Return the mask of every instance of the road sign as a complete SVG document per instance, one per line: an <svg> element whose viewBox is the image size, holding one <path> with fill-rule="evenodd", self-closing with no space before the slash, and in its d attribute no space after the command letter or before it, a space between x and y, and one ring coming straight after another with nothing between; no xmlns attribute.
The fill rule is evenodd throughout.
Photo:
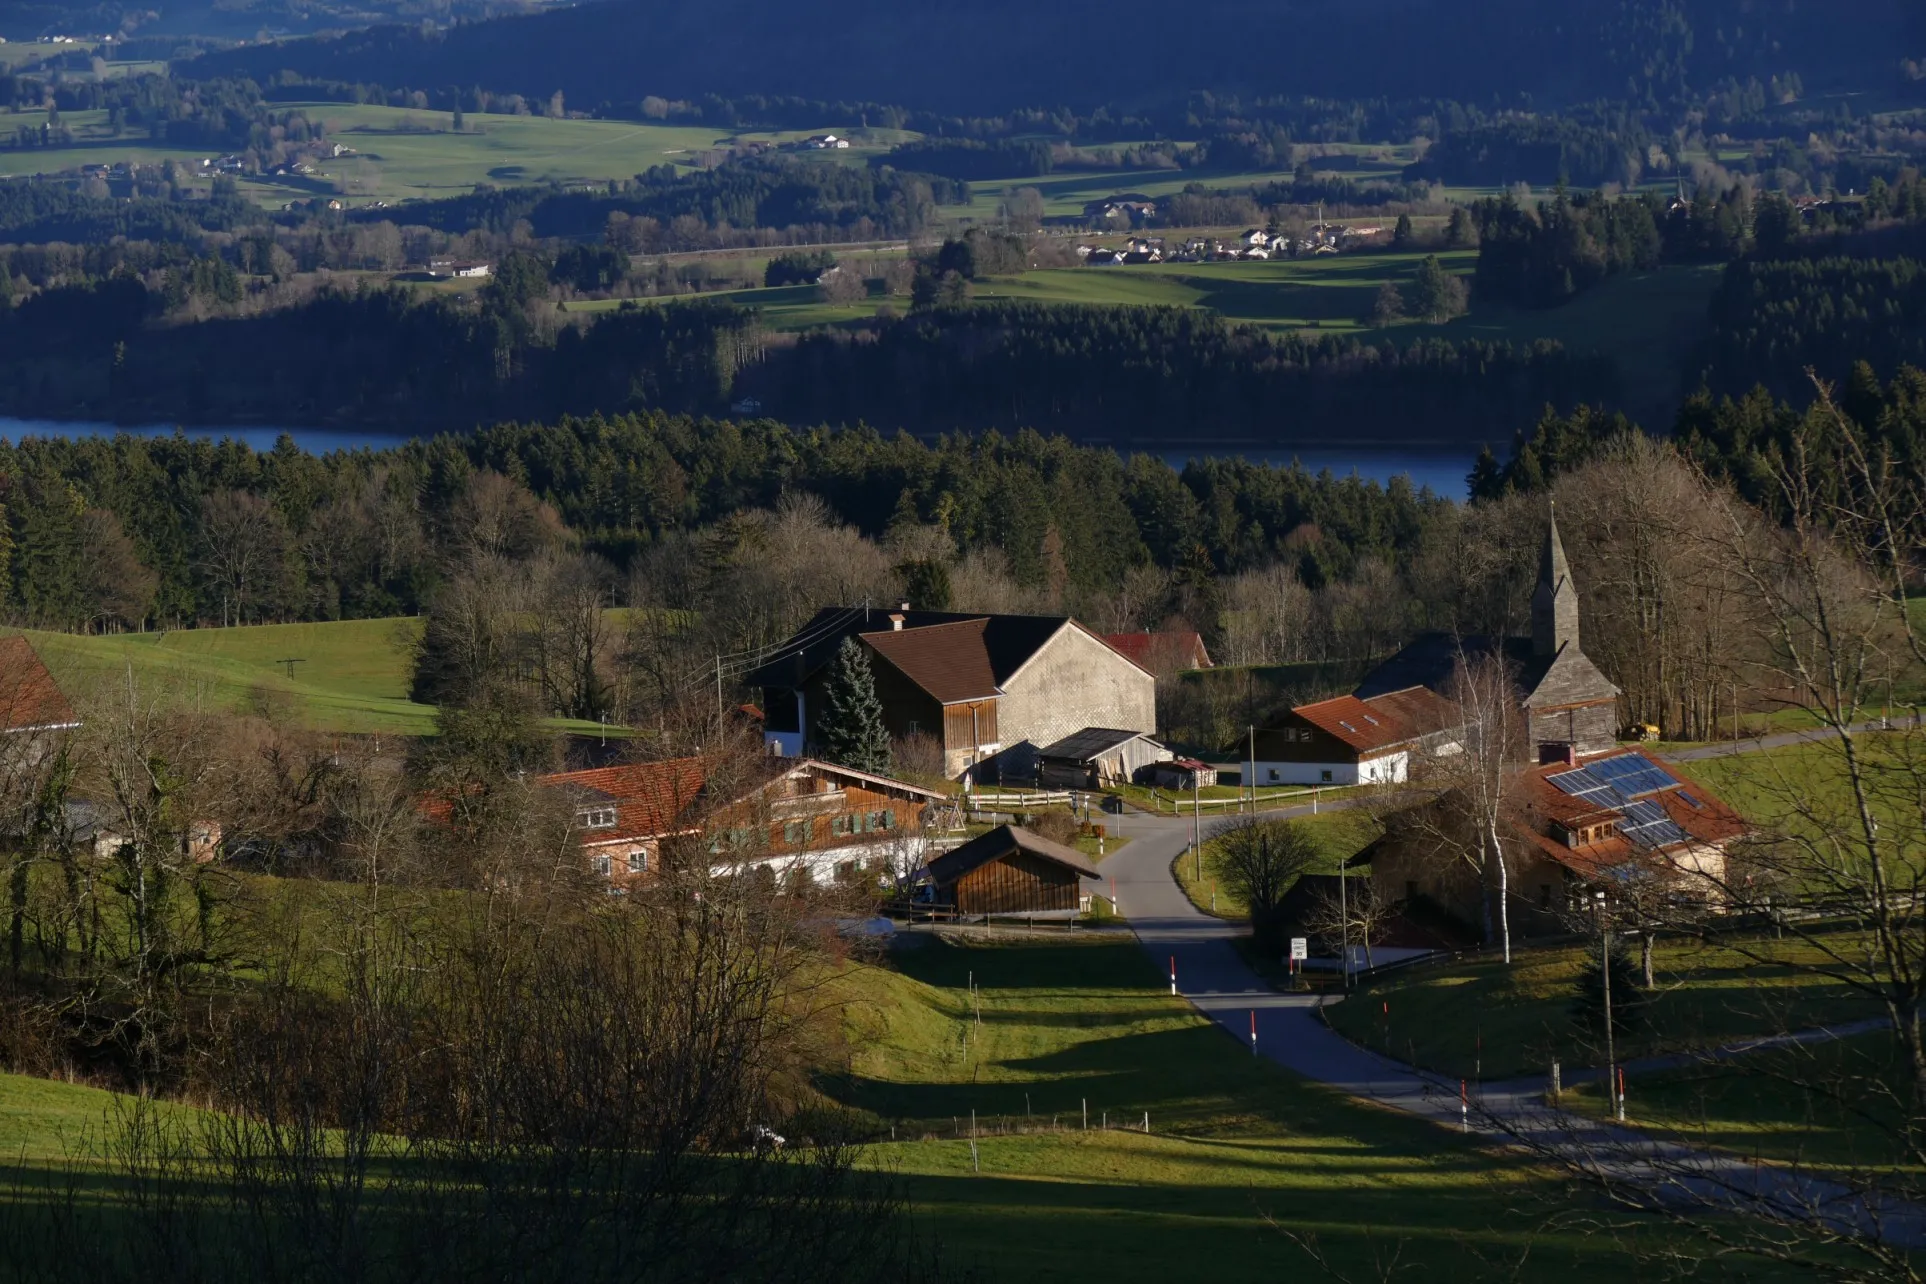
<svg viewBox="0 0 1926 1284"><path fill-rule="evenodd" d="M1290 959L1295 962L1308 960L1308 943L1306 938L1290 938Z"/></svg>

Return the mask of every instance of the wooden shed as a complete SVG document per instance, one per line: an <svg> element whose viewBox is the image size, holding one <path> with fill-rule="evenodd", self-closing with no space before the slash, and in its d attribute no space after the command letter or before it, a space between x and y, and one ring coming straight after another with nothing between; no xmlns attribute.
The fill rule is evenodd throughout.
<svg viewBox="0 0 1926 1284"><path fill-rule="evenodd" d="M951 904L962 915L1036 915L1073 916L1081 909L1081 879L1100 877L1097 869L1083 854L1014 826L1004 825L930 861L927 868L937 903Z"/></svg>
<svg viewBox="0 0 1926 1284"><path fill-rule="evenodd" d="M1170 757L1170 751L1145 733L1124 729L1086 727L1039 750L1038 784L1047 788L1095 789L1109 783L1128 783L1147 767Z"/></svg>

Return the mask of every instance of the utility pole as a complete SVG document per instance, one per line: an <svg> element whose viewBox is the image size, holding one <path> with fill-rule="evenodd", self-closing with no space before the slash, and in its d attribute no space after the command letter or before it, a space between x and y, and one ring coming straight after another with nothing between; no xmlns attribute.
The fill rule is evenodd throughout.
<svg viewBox="0 0 1926 1284"><path fill-rule="evenodd" d="M1604 1015L1607 1050L1607 1079L1608 1099L1617 1118L1623 1122L1623 1098L1618 1089L1611 1001L1609 926L1607 915L1606 895L1602 890L1595 893L1601 932L1601 959Z"/></svg>
<svg viewBox="0 0 1926 1284"><path fill-rule="evenodd" d="M1341 972L1343 988L1347 991L1350 987L1351 970L1348 942L1348 881L1346 875L1346 862L1340 860L1340 923L1341 945Z"/></svg>

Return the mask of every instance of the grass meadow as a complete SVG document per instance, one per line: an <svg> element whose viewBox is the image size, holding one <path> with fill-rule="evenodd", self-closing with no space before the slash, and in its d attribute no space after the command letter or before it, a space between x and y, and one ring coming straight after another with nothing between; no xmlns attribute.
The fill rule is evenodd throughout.
<svg viewBox="0 0 1926 1284"><path fill-rule="evenodd" d="M901 1173L925 1229L956 1259L997 1280L1069 1280L1160 1281L1208 1266L1213 1279L1320 1277L1303 1244L1316 1244L1338 1278L1377 1278L1375 1267L1395 1255L1445 1281L1495 1278L1528 1261L1534 1278L1552 1269L1573 1280L1609 1278L1633 1265L1625 1244L1553 1224L1583 1197L1545 1174L1518 1166L1425 1123L1353 1103L1259 1060L1161 988L1160 976L1136 942L961 944L921 937L917 948L895 950L888 966L851 974L835 999L845 1003L850 1048L844 1068L821 1076L822 1091L895 1130L896 1141L873 1147L875 1160ZM965 1021L971 982L979 994L981 1022ZM973 1159L969 1134L971 1109L979 1132Z"/></svg>
<svg viewBox="0 0 1926 1284"><path fill-rule="evenodd" d="M1662 1224L1620 1224L1563 1181L1431 1124L1349 1101L1255 1058L1167 992L1145 954L1130 939L965 944L920 935L875 966L848 965L820 994L826 1017L844 1029L843 1049L819 1068L817 1089L867 1121L872 1137L862 1161L902 1183L924 1243L937 1244L946 1263L996 1281L1162 1281L1207 1266L1213 1279L1322 1278L1310 1250L1325 1258L1331 1278L1372 1278L1393 1258L1440 1282L1473 1281L1514 1274L1602 1282L1626 1278L1643 1250L1682 1246ZM92 1088L0 1074L0 1142L15 1173L44 1172L111 1130L123 1100ZM1755 1268L1712 1263L1703 1278L1760 1278Z"/></svg>

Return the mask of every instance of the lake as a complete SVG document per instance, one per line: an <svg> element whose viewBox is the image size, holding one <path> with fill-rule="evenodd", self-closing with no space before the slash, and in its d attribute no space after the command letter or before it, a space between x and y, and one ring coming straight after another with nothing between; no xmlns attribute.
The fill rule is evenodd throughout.
<svg viewBox="0 0 1926 1284"><path fill-rule="evenodd" d="M1243 457L1259 463L1288 467L1295 460L1314 473L1328 470L1339 477L1353 475L1382 484L1399 475L1409 476L1414 486L1428 486L1437 494L1462 499L1467 493L1466 479L1478 452L1472 447L1426 448L1421 447L1281 448L1243 449L1213 444L1184 450L1153 451L1180 471L1189 458ZM259 452L269 450L284 432L305 450L315 453L361 448L384 449L409 441L409 434L382 429L284 429L273 427L198 427L168 424L121 426L92 422L11 419L0 416L0 438L16 441L26 436L74 437L128 433L144 436L168 436L178 430L193 438L240 440Z"/></svg>

